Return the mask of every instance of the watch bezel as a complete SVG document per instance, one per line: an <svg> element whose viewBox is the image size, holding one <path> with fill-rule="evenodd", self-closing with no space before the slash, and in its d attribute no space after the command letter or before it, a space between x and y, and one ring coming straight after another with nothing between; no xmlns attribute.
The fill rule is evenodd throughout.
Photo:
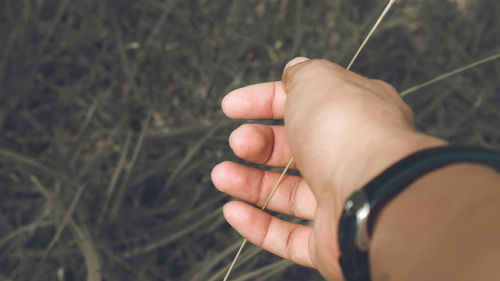
<svg viewBox="0 0 500 281"><path fill-rule="evenodd" d="M343 273L346 280L362 280L369 274L368 267L368 260L369 238L367 226L368 226L368 219L371 211L371 207L368 198L363 190L357 190L347 200L345 204L342 216L339 223L339 231L340 263L343 269Z"/></svg>

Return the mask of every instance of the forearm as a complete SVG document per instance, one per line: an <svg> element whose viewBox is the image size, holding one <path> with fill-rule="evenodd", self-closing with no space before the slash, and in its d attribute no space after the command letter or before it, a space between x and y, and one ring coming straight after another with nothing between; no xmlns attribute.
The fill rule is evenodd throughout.
<svg viewBox="0 0 500 281"><path fill-rule="evenodd" d="M385 206L378 216L374 228L370 253L372 280L498 280L500 269L496 263L500 258L500 175L490 168L481 165L465 164L456 164L435 171L419 179Z"/></svg>

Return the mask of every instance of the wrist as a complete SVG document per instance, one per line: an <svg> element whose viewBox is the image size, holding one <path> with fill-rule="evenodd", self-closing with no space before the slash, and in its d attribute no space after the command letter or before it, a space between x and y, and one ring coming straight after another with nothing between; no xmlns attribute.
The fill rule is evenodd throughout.
<svg viewBox="0 0 500 281"><path fill-rule="evenodd" d="M492 258L498 261L500 246L497 238L500 234L500 226L492 220L492 215L498 208L500 201L500 191L498 187L500 175L492 168L476 164L466 163L458 163L437 170L424 176L413 183L381 209L376 218L370 246L370 265L373 281L384 276L393 280L490 280L488 274L498 267L485 266L484 262ZM479 272L471 265L471 261L480 261L485 267Z"/></svg>
<svg viewBox="0 0 500 281"><path fill-rule="evenodd" d="M458 233L470 232L465 237L472 237L480 228L483 233L497 233L488 237L498 237L500 229L497 224L491 223L492 209L497 208L500 197L500 175L494 171L500 167L500 154L485 149L453 146L449 147L435 147L414 153L393 165L351 196L346 204L339 226L339 240L341 251L340 263L347 280L367 280L371 271L373 280L379 280L385 271L390 273L390 279L407 280L416 273L411 271L431 269L436 264L443 264L443 258L437 258L428 264L429 254L436 256L436 250L451 259L455 254L449 255L450 244L456 255L458 247L465 255L483 259L491 255L477 250L477 244L489 245L493 240L480 234L479 240L456 239ZM373 223L381 209L386 211L376 223L377 230L373 232ZM441 278L417 278L413 280L444 280ZM400 270L406 266L411 266L410 271ZM459 245L471 245L468 250ZM392 259L388 259L386 254L392 254ZM373 270L368 270L370 262ZM410 258L402 260L403 255ZM496 232L490 226L496 227ZM408 275L403 277L399 273Z"/></svg>

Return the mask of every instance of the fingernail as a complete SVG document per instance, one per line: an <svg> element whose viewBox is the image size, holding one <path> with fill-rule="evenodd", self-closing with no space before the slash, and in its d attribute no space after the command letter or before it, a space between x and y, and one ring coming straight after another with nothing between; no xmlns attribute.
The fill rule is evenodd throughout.
<svg viewBox="0 0 500 281"><path fill-rule="evenodd" d="M305 61L310 60L309 58L305 57L297 57L293 59L286 64L285 69L286 69L295 65L301 63Z"/></svg>

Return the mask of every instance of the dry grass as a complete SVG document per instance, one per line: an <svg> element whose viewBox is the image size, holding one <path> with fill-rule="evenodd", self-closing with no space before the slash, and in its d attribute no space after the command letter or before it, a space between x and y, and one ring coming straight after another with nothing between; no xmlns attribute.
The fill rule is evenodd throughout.
<svg viewBox="0 0 500 281"><path fill-rule="evenodd" d="M241 238L224 222L219 209L228 198L213 190L209 175L211 167L219 161L235 158L229 150L226 139L230 130L239 124L223 117L219 107L221 97L230 90L251 83L279 79L285 62L298 55L327 58L345 66L384 5L384 1L310 1L264 0L230 1L183 0L105 1L6 0L0 2L0 125L2 132L0 136L0 280L221 280ZM401 91L451 70L500 51L500 2L487 0L425 1L398 1L353 67L354 71L391 82ZM425 88L405 97L416 113L418 128L458 144L475 145L500 150L500 111L500 62L495 61ZM282 261L254 247L248 247L238 262L231 280L322 280L317 273Z"/></svg>

